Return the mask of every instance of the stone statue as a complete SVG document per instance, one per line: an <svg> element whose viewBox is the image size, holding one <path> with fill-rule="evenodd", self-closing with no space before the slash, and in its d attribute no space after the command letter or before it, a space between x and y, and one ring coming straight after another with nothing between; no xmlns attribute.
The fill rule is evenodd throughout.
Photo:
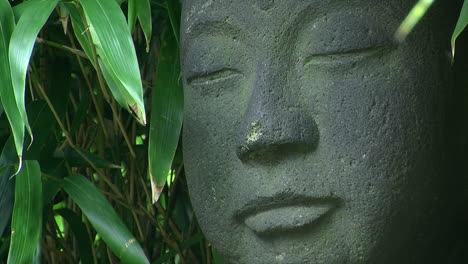
<svg viewBox="0 0 468 264"><path fill-rule="evenodd" d="M192 202L202 230L217 251L230 263L253 264L305 263L324 264L364 264L448 263L455 247L461 196L460 174L454 167L454 133L452 115L455 92L450 84L451 72L450 37L459 12L458 1L437 0L429 13L404 43L394 43L393 34L416 1L400 0L184 0L181 33L181 62L183 71L185 99L184 148L187 179Z"/></svg>

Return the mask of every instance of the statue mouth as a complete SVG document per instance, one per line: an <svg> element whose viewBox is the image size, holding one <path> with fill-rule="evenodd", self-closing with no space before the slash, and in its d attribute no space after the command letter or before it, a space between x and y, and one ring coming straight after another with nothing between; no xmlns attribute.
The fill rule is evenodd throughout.
<svg viewBox="0 0 468 264"><path fill-rule="evenodd" d="M257 235L262 236L277 234L298 230L305 228L310 228L317 225L328 216L332 214L341 203L341 199L334 197L314 197L292 196L279 195L272 197L262 197L249 202L240 210L235 214L235 218L242 223L242 222Z"/></svg>

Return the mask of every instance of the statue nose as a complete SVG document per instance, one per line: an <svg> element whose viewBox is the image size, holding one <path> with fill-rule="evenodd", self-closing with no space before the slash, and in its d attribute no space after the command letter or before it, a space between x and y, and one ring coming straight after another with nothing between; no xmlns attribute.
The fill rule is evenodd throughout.
<svg viewBox="0 0 468 264"><path fill-rule="evenodd" d="M251 100L239 130L236 152L239 159L244 162L276 162L291 155L300 153L311 152L317 146L319 138L319 133L316 122L313 118L298 107L283 107L270 98L263 98L259 100Z"/></svg>

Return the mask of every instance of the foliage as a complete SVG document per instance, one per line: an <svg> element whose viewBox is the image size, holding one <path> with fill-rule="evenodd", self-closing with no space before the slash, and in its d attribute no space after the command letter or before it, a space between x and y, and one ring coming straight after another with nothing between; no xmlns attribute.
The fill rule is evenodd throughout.
<svg viewBox="0 0 468 264"><path fill-rule="evenodd" d="M178 147L182 122L183 101L178 54L178 27L180 15L179 0L34 0L16 1L0 0L0 149L0 263L222 263L205 240L198 227L190 205L185 184L181 154Z"/></svg>
<svg viewBox="0 0 468 264"><path fill-rule="evenodd" d="M434 0L419 0L402 23L398 29L395 34L395 39L399 42L404 41L408 35L409 35L416 25L422 18L426 13L430 7L434 2ZM452 56L456 55L455 54L456 40L468 24L468 0L464 0L464 1L457 24L452 35L451 41L452 51Z"/></svg>

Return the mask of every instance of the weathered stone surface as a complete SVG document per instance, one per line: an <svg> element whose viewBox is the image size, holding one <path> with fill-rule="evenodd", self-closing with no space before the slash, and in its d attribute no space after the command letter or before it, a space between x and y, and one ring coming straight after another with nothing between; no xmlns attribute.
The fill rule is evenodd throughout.
<svg viewBox="0 0 468 264"><path fill-rule="evenodd" d="M415 1L399 0L351 0L347 1L311 0L254 1L250 0L187 0L184 5L181 32L181 48L185 93L184 156L191 199L202 229L215 248L232 263L262 264L291 263L353 264L400 263L444 263L451 245L451 232L454 210L458 202L457 174L452 172L449 119L451 102L449 80L450 63L448 42L456 11L448 6L435 6L428 20L424 21L404 44L396 45L392 35Z"/></svg>

